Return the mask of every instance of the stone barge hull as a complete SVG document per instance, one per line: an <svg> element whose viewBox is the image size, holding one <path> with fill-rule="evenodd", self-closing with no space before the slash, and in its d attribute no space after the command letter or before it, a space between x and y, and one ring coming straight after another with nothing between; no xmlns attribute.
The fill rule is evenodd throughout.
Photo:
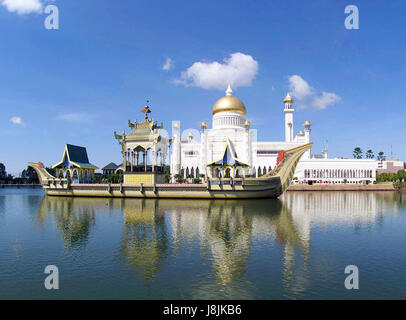
<svg viewBox="0 0 406 320"><path fill-rule="evenodd" d="M55 186L44 187L45 193L49 196L90 197L121 198L180 198L213 199L237 199L260 198L276 198L282 194L280 179L276 177L260 184L232 185L221 185L195 184L167 184L145 185L96 184L73 184L66 188Z"/></svg>

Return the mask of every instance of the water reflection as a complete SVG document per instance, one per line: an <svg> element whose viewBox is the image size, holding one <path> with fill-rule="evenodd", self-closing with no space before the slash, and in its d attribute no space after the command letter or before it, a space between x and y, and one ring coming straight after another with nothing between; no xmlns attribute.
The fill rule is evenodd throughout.
<svg viewBox="0 0 406 320"><path fill-rule="evenodd" d="M143 200L134 201L123 200L120 204L124 209L124 231L122 247L123 253L129 265L140 271L147 282L152 279L161 265L167 253L168 247L168 239L165 221L165 216L164 211L159 210L158 200Z"/></svg>
<svg viewBox="0 0 406 320"><path fill-rule="evenodd" d="M40 225L44 225L46 218L50 216L54 219L57 228L62 234L64 242L66 248L73 249L84 247L86 245L91 228L95 225L96 210L93 202L86 199L74 198L66 198L44 197L41 202L38 213L37 220Z"/></svg>
<svg viewBox="0 0 406 320"><path fill-rule="evenodd" d="M286 194L279 200L191 200L97 199L44 197L39 207L37 220L42 224L51 216L63 237L66 249L86 246L89 236L99 219L98 213L106 211L113 216L122 216L120 255L125 263L148 283L155 279L163 269L181 256L184 261L188 259L188 250L197 248L200 257L208 266L209 278L214 279L213 283L205 279L190 295L195 298L213 298L207 292L223 290L228 297L255 298L253 284L249 281L250 262L254 260L260 263L270 263L268 257L251 256L254 249L271 254L273 259L277 258L282 267L267 272L276 273L282 284L283 296L291 298L301 297L309 289L312 270L311 264L312 230L317 226L325 230L338 225L348 225L356 231L364 228L368 229L375 225L382 225L388 214L395 215L397 211L405 209L406 203L402 194L393 192L381 193L359 192L291 192ZM188 270L184 277L195 277L192 270ZM99 237L94 240L103 245L104 238ZM233 295L233 291L238 292L243 294ZM328 264L317 267L328 268ZM276 255L280 252L280 258Z"/></svg>

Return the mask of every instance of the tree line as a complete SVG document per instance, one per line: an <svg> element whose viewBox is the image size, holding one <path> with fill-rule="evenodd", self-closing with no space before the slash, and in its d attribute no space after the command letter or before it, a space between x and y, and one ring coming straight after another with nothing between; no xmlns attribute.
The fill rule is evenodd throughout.
<svg viewBox="0 0 406 320"><path fill-rule="evenodd" d="M364 153L360 147L356 147L353 151L353 158L356 159L362 159L364 155ZM370 149L365 152L365 158L368 159L374 159L375 157L375 156L374 152ZM385 156L384 152L380 151L376 156L376 158L378 161L382 161L386 160L386 156Z"/></svg>

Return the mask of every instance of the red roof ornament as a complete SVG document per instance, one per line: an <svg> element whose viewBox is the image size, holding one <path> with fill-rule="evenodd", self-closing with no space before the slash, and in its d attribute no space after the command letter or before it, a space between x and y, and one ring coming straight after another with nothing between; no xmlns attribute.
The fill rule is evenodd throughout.
<svg viewBox="0 0 406 320"><path fill-rule="evenodd" d="M40 168L43 169L44 167L43 163L41 162L39 162L37 163Z"/></svg>
<svg viewBox="0 0 406 320"><path fill-rule="evenodd" d="M284 158L286 153L285 152L284 150L281 150L278 155L277 160L277 166L282 162Z"/></svg>

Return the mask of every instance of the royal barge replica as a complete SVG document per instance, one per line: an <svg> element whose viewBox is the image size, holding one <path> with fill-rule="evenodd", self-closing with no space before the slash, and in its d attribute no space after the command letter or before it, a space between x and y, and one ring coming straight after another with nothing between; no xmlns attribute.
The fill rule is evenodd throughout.
<svg viewBox="0 0 406 320"><path fill-rule="evenodd" d="M29 165L34 168L38 175L41 184L47 196L91 197L167 198L192 198L215 199L236 199L259 198L276 198L284 193L292 181L295 169L302 155L311 147L312 143L293 149L281 152L279 156L279 163L272 171L259 178L206 178L203 183L195 184L173 183L142 183L136 184L122 183L118 184L82 183L72 183L70 178L58 178L50 174L44 167L42 163L36 163L30 162ZM141 173L145 176L150 174L153 179L154 172Z"/></svg>

